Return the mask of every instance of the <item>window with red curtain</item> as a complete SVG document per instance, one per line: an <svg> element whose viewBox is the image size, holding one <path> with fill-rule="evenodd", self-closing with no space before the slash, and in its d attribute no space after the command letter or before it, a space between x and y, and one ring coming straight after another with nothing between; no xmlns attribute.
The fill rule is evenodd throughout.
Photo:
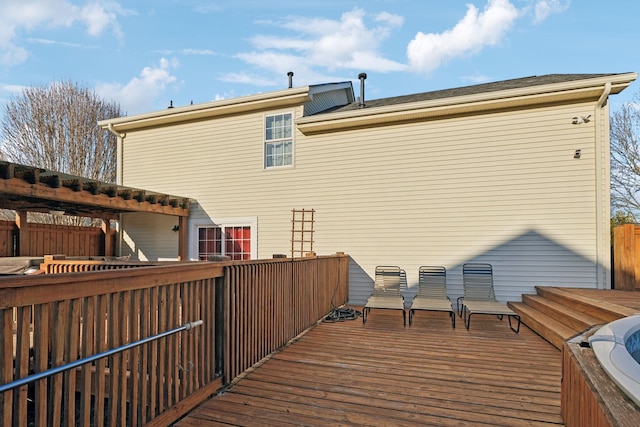
<svg viewBox="0 0 640 427"><path fill-rule="evenodd" d="M251 226L228 226L224 227L216 226L211 226L207 227L200 227L198 233L198 258L201 260L207 260L210 255L221 255L228 256L233 260L249 260L251 257Z"/></svg>

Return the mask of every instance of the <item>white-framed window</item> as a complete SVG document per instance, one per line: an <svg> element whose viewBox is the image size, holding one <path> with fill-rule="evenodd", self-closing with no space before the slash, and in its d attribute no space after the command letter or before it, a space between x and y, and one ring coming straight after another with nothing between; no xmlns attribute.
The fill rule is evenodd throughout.
<svg viewBox="0 0 640 427"><path fill-rule="evenodd" d="M194 223L192 228L191 243L192 241L190 258L197 260L207 260L211 256L221 255L228 256L233 260L244 260L255 259L257 256L257 240L256 236L257 230L257 220L254 218L237 218L235 219L229 219L213 221L202 221Z"/></svg>
<svg viewBox="0 0 640 427"><path fill-rule="evenodd" d="M292 113L283 113L281 114L269 115L265 117L265 122L264 163L265 169L293 165L293 117Z"/></svg>

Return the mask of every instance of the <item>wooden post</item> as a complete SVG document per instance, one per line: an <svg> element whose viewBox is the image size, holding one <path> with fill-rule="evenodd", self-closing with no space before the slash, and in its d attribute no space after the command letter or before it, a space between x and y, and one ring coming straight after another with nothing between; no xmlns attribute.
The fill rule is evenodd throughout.
<svg viewBox="0 0 640 427"><path fill-rule="evenodd" d="M113 250L111 231L110 224L110 219L102 219L102 226L101 226L104 238L104 243L103 252L104 256L110 256L114 255Z"/></svg>
<svg viewBox="0 0 640 427"><path fill-rule="evenodd" d="M18 229L18 250L17 256L30 256L30 245L29 228L27 220L27 211L16 211L16 217L15 221Z"/></svg>
<svg viewBox="0 0 640 427"><path fill-rule="evenodd" d="M614 228L614 285L616 290L626 290L630 291L635 289L636 275L636 262L635 224L624 224Z"/></svg>
<svg viewBox="0 0 640 427"><path fill-rule="evenodd" d="M187 222L188 218L183 216L179 217L179 225L178 236L179 240L178 245L178 259L182 261L187 260Z"/></svg>

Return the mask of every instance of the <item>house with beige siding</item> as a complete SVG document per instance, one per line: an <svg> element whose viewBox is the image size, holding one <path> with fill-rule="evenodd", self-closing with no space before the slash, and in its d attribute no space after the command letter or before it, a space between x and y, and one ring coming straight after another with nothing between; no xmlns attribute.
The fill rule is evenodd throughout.
<svg viewBox="0 0 640 427"><path fill-rule="evenodd" d="M375 100L358 97L351 82L311 85L102 121L100 125L118 135L118 184L192 198L190 217L179 223L169 217L144 213L124 214L121 219L120 254L143 260L171 259L180 256L195 260L222 253L236 259L272 258L274 254L291 254L296 227L313 227L303 240L313 240L312 250L319 255L344 252L350 255L350 304L362 304L372 290L375 265L397 265L406 270L409 296L414 291L420 265L439 265L447 267L450 297L462 295L462 264L470 262L492 263L497 297L503 301L519 301L523 293L535 293L535 285L611 288L610 219L609 97L625 90L638 74L566 74L538 76ZM314 222L293 222L302 211ZM179 234L186 235L186 247L178 249Z"/></svg>

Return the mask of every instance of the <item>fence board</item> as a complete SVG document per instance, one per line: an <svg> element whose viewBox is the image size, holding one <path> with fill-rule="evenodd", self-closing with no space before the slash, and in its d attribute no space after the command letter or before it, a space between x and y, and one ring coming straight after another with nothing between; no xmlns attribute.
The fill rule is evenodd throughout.
<svg viewBox="0 0 640 427"><path fill-rule="evenodd" d="M16 255L14 251L14 238L17 228L14 221L0 221L0 257L10 257Z"/></svg>
<svg viewBox="0 0 640 427"><path fill-rule="evenodd" d="M30 331L31 319L31 305L17 308L17 333L15 351L15 371L19 377L27 377L29 370ZM18 388L14 396L14 414L19 425L27 425L27 413L28 391L28 386L25 385Z"/></svg>
<svg viewBox="0 0 640 427"><path fill-rule="evenodd" d="M49 327L50 316L49 312L50 304L43 304L35 307L34 326L34 337L35 369L40 372L44 371L48 368L49 338L50 325ZM46 379L35 384L35 425L47 425L47 390L49 381Z"/></svg>
<svg viewBox="0 0 640 427"><path fill-rule="evenodd" d="M14 354L13 356L14 342L13 343L14 336L13 332L14 326L13 313L13 309L0 309L0 321L2 325L0 332L0 383L8 383L14 379L13 366ZM11 425L12 416L13 394L13 390L8 391L0 394L0 410L2 413L0 419L2 422L0 424L6 426Z"/></svg>
<svg viewBox="0 0 640 427"><path fill-rule="evenodd" d="M83 309L82 317L88 321L82 321L82 344L81 348L82 352L81 357L87 357L96 353L95 349L94 332L94 328L96 324L95 319L95 297L90 297L86 299ZM91 364L86 364L82 367L81 374L82 382L80 386L80 393L82 397L80 411L80 425L90 425L92 388L92 373Z"/></svg>

